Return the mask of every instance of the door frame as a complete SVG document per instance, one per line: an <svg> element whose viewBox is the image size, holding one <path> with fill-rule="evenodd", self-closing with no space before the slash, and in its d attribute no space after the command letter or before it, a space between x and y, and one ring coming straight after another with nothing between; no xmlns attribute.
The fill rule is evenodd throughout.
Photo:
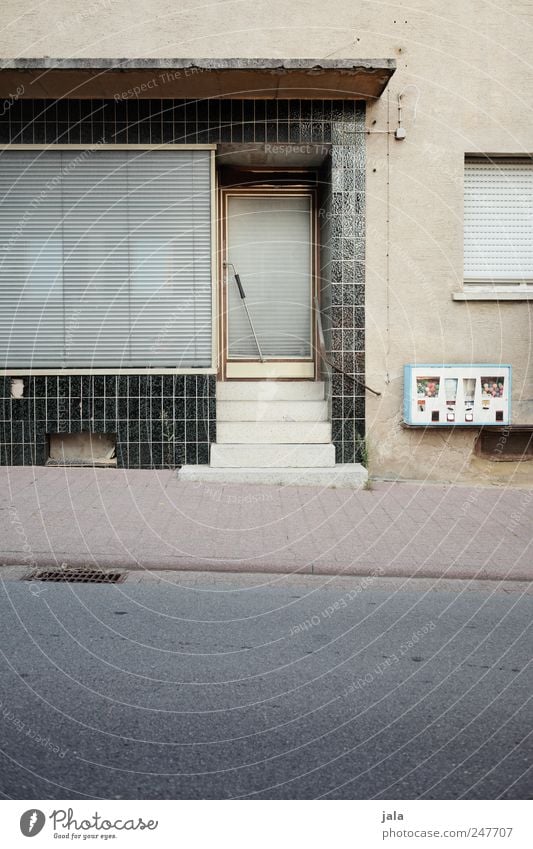
<svg viewBox="0 0 533 849"><path fill-rule="evenodd" d="M317 372L317 349L315 305L315 298L319 298L318 271L318 241L317 194L316 189L310 187L282 186L273 186L225 188L219 188L219 240L218 263L219 339L219 362L218 379L223 381L228 380L315 380ZM228 297L226 284L226 272L223 265L226 257L228 222L228 203L231 196L260 196L267 197L290 196L304 196L310 198L311 230L311 289L310 293L311 321L311 358L269 358L267 362L272 366L270 373L264 374L268 369L256 359L229 360L229 364L248 365L247 374L240 375L228 374ZM302 363L301 376L291 375L291 371L296 371L295 363Z"/></svg>

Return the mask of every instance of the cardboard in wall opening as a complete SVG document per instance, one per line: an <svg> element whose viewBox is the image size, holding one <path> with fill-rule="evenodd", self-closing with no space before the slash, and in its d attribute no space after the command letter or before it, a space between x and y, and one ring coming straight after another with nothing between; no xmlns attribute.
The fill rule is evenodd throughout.
<svg viewBox="0 0 533 849"><path fill-rule="evenodd" d="M71 463L103 463L116 466L116 435L90 432L81 432L79 433L57 433L48 435L49 451L49 459L55 461L63 461Z"/></svg>

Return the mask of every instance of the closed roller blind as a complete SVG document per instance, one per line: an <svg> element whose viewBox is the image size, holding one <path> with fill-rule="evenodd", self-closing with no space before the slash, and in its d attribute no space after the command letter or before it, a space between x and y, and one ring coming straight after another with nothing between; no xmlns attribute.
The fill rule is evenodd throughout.
<svg viewBox="0 0 533 849"><path fill-rule="evenodd" d="M4 367L206 367L211 365L212 333L210 152L201 150L163 151L7 151L0 157L0 356Z"/></svg>
<svg viewBox="0 0 533 849"><path fill-rule="evenodd" d="M465 167L464 192L464 268L465 280L520 280L533 278L533 163L529 160L508 159L489 162L466 162Z"/></svg>
<svg viewBox="0 0 533 849"><path fill-rule="evenodd" d="M246 300L263 355L272 358L305 358L311 356L311 201L309 197L287 196L283 197L230 197L228 211L228 257L239 274L246 293ZM228 275L228 302L229 358L257 358L258 352L234 279Z"/></svg>

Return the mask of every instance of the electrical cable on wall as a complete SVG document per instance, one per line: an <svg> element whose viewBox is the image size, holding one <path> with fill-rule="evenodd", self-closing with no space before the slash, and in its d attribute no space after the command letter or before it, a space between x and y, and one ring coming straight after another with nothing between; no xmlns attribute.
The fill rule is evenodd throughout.
<svg viewBox="0 0 533 849"><path fill-rule="evenodd" d="M386 339L385 362L386 374L385 379L386 385L390 384L389 364L390 354L390 92L387 92L387 146L386 151L387 163L386 172L387 176L386 199Z"/></svg>

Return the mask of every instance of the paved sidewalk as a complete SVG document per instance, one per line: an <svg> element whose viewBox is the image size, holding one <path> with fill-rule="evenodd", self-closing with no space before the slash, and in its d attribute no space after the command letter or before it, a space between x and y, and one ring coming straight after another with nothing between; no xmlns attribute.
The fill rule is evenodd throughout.
<svg viewBox="0 0 533 849"><path fill-rule="evenodd" d="M43 565L55 564L113 566L137 569L179 569L369 575L528 580L533 579L533 489L473 487L399 483L376 483L371 490L358 491L296 487L213 485L178 481L175 471L160 471L5 467L0 470L0 564Z"/></svg>

